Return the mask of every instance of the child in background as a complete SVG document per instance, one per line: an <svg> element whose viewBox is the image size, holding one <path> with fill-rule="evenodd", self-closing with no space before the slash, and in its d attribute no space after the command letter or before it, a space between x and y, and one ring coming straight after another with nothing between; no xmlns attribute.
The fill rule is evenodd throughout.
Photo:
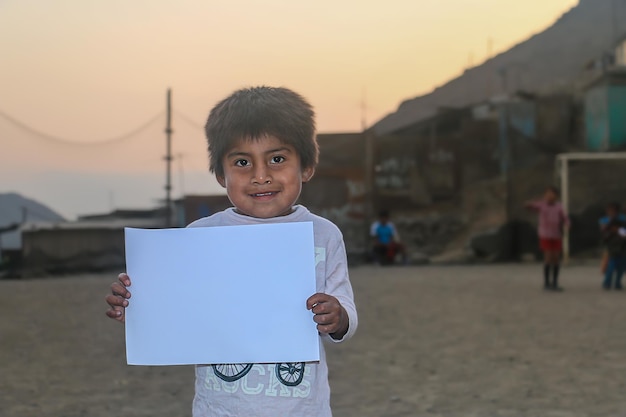
<svg viewBox="0 0 626 417"><path fill-rule="evenodd" d="M337 227L329 221L311 213L303 206L295 204L301 192L302 184L312 179L318 160L318 147L315 135L314 113L310 105L299 95L285 88L256 87L237 91L217 105L210 113L206 126L211 170L225 190L234 207L194 222L187 227L205 227L294 222L313 222L316 263L316 287L318 292L302 302L309 310L320 334L320 362L287 364L286 370L295 374L288 382L276 374L276 364L243 364L226 366L231 372L224 375L217 365L197 365L193 417L236 416L331 416L327 363L322 342L343 342L353 335L357 327L357 316L348 275L346 254L342 235ZM121 274L106 299L110 307L106 315L123 323L125 310L129 304L131 279L125 274ZM259 300L258 313L263 315L263 304L278 300ZM175 301L169 308L171 314L175 314ZM241 257L245 263L246 254L242 252ZM285 328L285 338L290 336ZM212 329L197 329L206 332Z"/></svg>
<svg viewBox="0 0 626 417"><path fill-rule="evenodd" d="M539 217L538 232L540 243L540 247L544 256L544 264L543 268L544 276L544 290L562 291L562 289L558 284L559 273L562 248L562 242L564 229L569 227L569 219L558 199L558 190L554 187L550 186L545 191L542 199L526 203L526 208L533 211L537 212Z"/></svg>
<svg viewBox="0 0 626 417"><path fill-rule="evenodd" d="M399 237L395 226L390 220L390 213L386 210L380 211L378 220L371 225L370 232L373 242L373 254L375 263L386 265L393 264L398 253L402 255L403 264L407 264L407 258L405 249L403 244L399 241Z"/></svg>
<svg viewBox="0 0 626 417"><path fill-rule="evenodd" d="M612 288L616 290L622 290L622 277L626 268L626 231L624 228L624 223L615 218L604 227L604 240L608 257L603 287L606 291ZM613 278L615 275L615 283L613 288Z"/></svg>
<svg viewBox="0 0 626 417"><path fill-rule="evenodd" d="M599 224L600 230L604 236L607 227L612 220L616 219L626 225L626 216L621 211L621 205L615 201L608 204L606 208L605 216L599 219ZM604 251L601 263L601 272L605 275L609 257L608 252Z"/></svg>

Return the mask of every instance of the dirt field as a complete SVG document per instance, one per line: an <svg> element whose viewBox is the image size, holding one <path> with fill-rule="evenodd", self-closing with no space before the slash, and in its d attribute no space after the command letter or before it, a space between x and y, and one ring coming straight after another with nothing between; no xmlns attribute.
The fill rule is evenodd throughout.
<svg viewBox="0 0 626 417"><path fill-rule="evenodd" d="M596 266L568 266L563 272L564 294L544 293L540 288L539 265L501 265L497 266L356 268L351 271L360 317L360 328L352 342L328 348L335 417L444 416L626 416L626 294L600 291L600 277ZM192 367L130 367L125 365L123 326L105 318L103 297L115 274L0 282L0 415L21 417L189 416L193 389Z"/></svg>

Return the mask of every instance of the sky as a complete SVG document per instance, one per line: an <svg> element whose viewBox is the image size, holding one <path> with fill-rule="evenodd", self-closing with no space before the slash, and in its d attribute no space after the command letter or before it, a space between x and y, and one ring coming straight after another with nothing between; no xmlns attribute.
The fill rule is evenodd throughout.
<svg viewBox="0 0 626 417"><path fill-rule="evenodd" d="M68 218L112 209L151 207L164 196L165 110L166 89L171 88L173 110L174 196L222 192L209 173L202 126L211 107L235 89L260 84L290 87L308 98L316 109L318 132L360 131L364 122L368 126L396 109L402 100L427 93L439 85L550 26L561 14L577 4L579 0L355 0L306 2L290 0L53 0L0 0L0 193L15 191L44 203ZM124 135L151 121L143 131L116 142L101 143ZM31 130L62 140L47 139ZM6 115L21 123L9 122Z"/></svg>

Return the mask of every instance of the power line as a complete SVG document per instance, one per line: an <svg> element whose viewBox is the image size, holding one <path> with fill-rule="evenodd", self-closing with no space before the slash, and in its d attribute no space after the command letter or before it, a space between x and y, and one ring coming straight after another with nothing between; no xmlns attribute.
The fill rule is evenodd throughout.
<svg viewBox="0 0 626 417"><path fill-rule="evenodd" d="M176 110L174 110L174 113L183 120L183 121L192 126L203 131L205 130L205 127L195 121L191 118Z"/></svg>
<svg viewBox="0 0 626 417"><path fill-rule="evenodd" d="M80 141L64 138L46 133L32 127L1 110L0 111L0 117L1 117L16 127L24 131L43 139L60 144L82 146L90 146L107 145L125 141L147 129L149 127L163 116L163 112L161 112L149 119L148 121L134 129L122 135L106 139L103 139L95 141Z"/></svg>

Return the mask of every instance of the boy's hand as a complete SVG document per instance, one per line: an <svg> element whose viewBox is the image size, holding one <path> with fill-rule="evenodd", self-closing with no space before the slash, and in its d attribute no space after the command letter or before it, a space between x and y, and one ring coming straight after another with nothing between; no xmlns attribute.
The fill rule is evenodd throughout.
<svg viewBox="0 0 626 417"><path fill-rule="evenodd" d="M121 322L125 322L125 309L129 304L128 300L131 296L131 293L126 288L132 285L129 277L125 272L118 275L118 281L113 283L111 286L111 294L109 294L104 298L110 307L106 312L107 316Z"/></svg>
<svg viewBox="0 0 626 417"><path fill-rule="evenodd" d="M317 330L321 333L328 334L334 339L339 340L347 333L349 324L348 315L337 299L331 295L320 293L316 293L307 300L307 309L311 310L314 314L313 320L317 323Z"/></svg>

